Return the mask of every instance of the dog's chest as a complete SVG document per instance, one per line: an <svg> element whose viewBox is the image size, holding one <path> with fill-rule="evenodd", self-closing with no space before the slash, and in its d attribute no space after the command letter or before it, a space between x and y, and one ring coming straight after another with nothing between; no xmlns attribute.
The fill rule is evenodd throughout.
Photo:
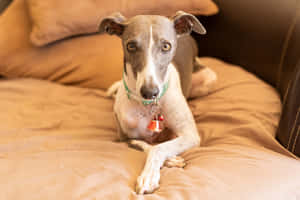
<svg viewBox="0 0 300 200"><path fill-rule="evenodd" d="M129 138L143 139L147 140L147 139L152 137L154 133L147 128L154 116L160 112L159 106L153 105L143 105L142 103L132 99L129 99L122 85L118 91L115 102L114 107L114 112L116 113L122 133L126 135Z"/></svg>

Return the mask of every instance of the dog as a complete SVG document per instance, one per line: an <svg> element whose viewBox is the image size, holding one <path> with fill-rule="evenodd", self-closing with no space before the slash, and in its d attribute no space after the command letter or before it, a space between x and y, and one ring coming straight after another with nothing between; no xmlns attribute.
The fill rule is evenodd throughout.
<svg viewBox="0 0 300 200"><path fill-rule="evenodd" d="M213 71L200 65L196 60L197 52L197 44L189 34L193 31L199 34L206 34L206 30L194 15L179 10L172 18L158 15L140 15L127 19L118 12L103 19L99 26L99 32L118 36L121 38L124 52L124 61L123 78L111 86L108 91L109 96L115 95L114 111L119 135L121 140L129 139L132 146L142 149L147 155L146 163L141 174L137 179L136 190L138 194L150 193L159 187L160 169L163 165L181 167L185 165L184 160L178 155L189 149L200 145L200 137L192 114L187 102L186 98L207 94L213 87L217 77ZM168 140L152 146L153 139L165 132L157 134L157 130L149 130L149 122L157 123L155 127L161 131L161 124L168 130L175 134L175 138L171 136ZM192 79L193 73L198 67L198 79ZM158 117L163 117L163 122L153 118ZM202 85L198 88L192 87L192 85Z"/></svg>

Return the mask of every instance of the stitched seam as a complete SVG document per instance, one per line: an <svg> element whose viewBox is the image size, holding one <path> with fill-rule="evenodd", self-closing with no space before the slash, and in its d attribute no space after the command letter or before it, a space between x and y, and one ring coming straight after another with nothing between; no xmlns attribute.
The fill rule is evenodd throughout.
<svg viewBox="0 0 300 200"><path fill-rule="evenodd" d="M280 59L279 66L277 74L277 88L281 87L280 86L281 78L281 74L285 57L286 57L286 53L288 48L291 37L297 23L297 21L300 15L298 11L299 10L296 10L296 14L293 19L286 35L282 50L281 56Z"/></svg>
<svg viewBox="0 0 300 200"><path fill-rule="evenodd" d="M298 130L295 138L292 150L293 153L295 153L296 142L297 142L300 130L300 126L298 126Z"/></svg>
<svg viewBox="0 0 300 200"><path fill-rule="evenodd" d="M285 105L286 103L288 93L290 89L291 85L293 81L294 80L289 80L287 89L286 90L285 94L283 98L283 103L281 104ZM298 69L298 63L293 72L293 74L296 74ZM299 68L300 70L300 66L299 64ZM300 65L300 62L296 62L299 63Z"/></svg>
<svg viewBox="0 0 300 200"><path fill-rule="evenodd" d="M288 85L287 89L283 98L283 105L285 105L286 104L287 96L291 86L292 80L290 80L288 84Z"/></svg>
<svg viewBox="0 0 300 200"><path fill-rule="evenodd" d="M300 109L298 109L296 117L294 123L293 122L293 127L290 133L289 134L289 139L287 148L289 149L292 138L296 125L296 124L299 114Z"/></svg>

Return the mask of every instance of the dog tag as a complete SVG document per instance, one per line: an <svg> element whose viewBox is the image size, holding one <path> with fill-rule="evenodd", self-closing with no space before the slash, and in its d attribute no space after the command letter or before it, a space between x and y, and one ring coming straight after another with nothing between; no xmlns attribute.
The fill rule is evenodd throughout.
<svg viewBox="0 0 300 200"><path fill-rule="evenodd" d="M158 113L157 119L162 122L163 120L164 122L164 118L163 115L159 114Z"/></svg>
<svg viewBox="0 0 300 200"><path fill-rule="evenodd" d="M163 116L164 115L158 114L160 115L155 116L154 119L151 120L147 128L148 128L148 130L158 133L160 133L163 129L162 123L164 119Z"/></svg>

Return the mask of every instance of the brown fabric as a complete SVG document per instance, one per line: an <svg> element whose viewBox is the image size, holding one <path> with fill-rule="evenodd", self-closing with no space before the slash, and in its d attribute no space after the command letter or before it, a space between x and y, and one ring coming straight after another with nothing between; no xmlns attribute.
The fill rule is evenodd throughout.
<svg viewBox="0 0 300 200"><path fill-rule="evenodd" d="M225 0L214 0L220 9L219 14L214 16L199 18L209 32L203 37L195 34L200 48L199 55L204 56L218 57L226 61L240 65L259 76L265 80L281 89L287 85L285 80L289 78L288 74L292 72L299 58L300 48L300 20L295 24L295 18L297 10L296 3L300 5L300 1L290 0L255 0L247 1ZM282 79L279 84L279 79Z"/></svg>
<svg viewBox="0 0 300 200"><path fill-rule="evenodd" d="M296 155L300 157L300 94L299 90L300 86L300 61L299 61L295 70L293 79L290 81L286 96L285 95L283 110L280 121L278 130L277 131L277 137L281 144L285 146L289 150Z"/></svg>
<svg viewBox="0 0 300 200"><path fill-rule="evenodd" d="M0 18L0 75L11 78L22 77L29 77L41 79L45 79L61 83L77 85L83 87L106 88L121 77L121 73L123 66L123 54L119 38L106 35L97 35L75 38L50 45L46 47L36 47L31 44L29 37L31 26L24 0L15 0L12 4L3 14Z"/></svg>
<svg viewBox="0 0 300 200"><path fill-rule="evenodd" d="M211 17L199 17L201 21L208 30L208 34L204 37L195 34L200 48L199 55L217 57L229 62L241 65L246 69L256 74L276 87L283 99L288 95L287 102L283 109L282 123L278 132L278 138L281 143L295 154L300 156L300 138L297 142L297 126L293 129L298 108L294 102L300 102L296 94L300 94L299 86L295 86L293 92L288 91L291 86L291 82L295 77L295 72L299 61L300 49L300 1L290 0L279 1L269 0L253 0L249 1L223 0L214 0L220 10L219 14Z"/></svg>
<svg viewBox="0 0 300 200"><path fill-rule="evenodd" d="M278 69L277 80L277 89L281 92L283 98L287 92L290 81L294 78L295 74L295 72L299 66L298 61L299 63L300 56L299 58L300 52L300 1L296 1L298 5L297 14L295 13L294 19L291 23L290 29L287 35L287 43L284 49L283 54L283 59L279 71Z"/></svg>
<svg viewBox="0 0 300 200"><path fill-rule="evenodd" d="M1 0L0 3L0 14L4 11L11 2L13 0Z"/></svg>
<svg viewBox="0 0 300 200"><path fill-rule="evenodd" d="M114 101L104 98L104 91L63 86L48 82L28 79L6 80L0 81L0 184L1 188L0 199L13 200L82 199L147 199L151 200L172 199L198 199L213 200L217 199L244 200L287 200L300 198L300 163L273 138L279 119L281 107L280 99L276 90L242 69L211 58L202 58L201 63L210 67L218 73L219 81L216 89L212 94L189 102L197 122L199 131L203 139L201 146L181 154L188 164L184 169L174 168L162 168L160 187L154 194L139 196L135 194L134 187L137 177L141 173L145 160L145 153L130 148L124 143L116 142L116 129L113 119L112 106Z"/></svg>
<svg viewBox="0 0 300 200"><path fill-rule="evenodd" d="M115 12L120 12L126 16L133 16L139 14L151 14L172 15L178 10L184 10L194 14L211 15L217 13L218 9L216 5L210 0L184 0L186 1L178 0L150 0L146 1L136 0L127 1L121 0L87 0L74 2L73 0L51 0L47 1L33 0L27 0L33 24L33 28L31 36L31 39L33 43L39 46L67 37L80 34L93 33L97 31L101 18L102 18Z"/></svg>

